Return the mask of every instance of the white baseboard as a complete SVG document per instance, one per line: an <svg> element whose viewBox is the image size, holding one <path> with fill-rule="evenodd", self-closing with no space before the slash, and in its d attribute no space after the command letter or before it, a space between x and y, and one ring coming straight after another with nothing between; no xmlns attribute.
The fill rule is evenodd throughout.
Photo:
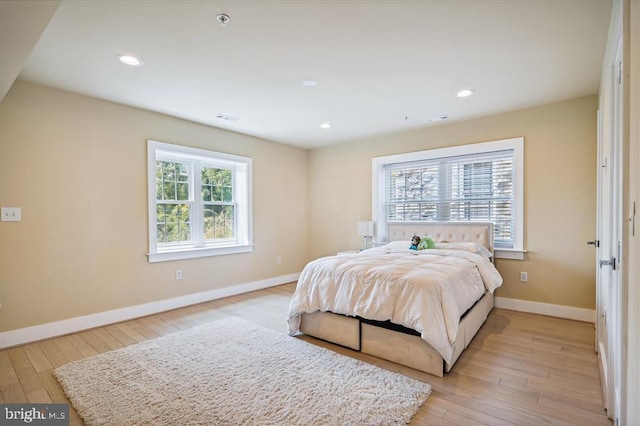
<svg viewBox="0 0 640 426"><path fill-rule="evenodd" d="M574 320L586 322L595 323L596 318L596 314L595 310L568 306L551 304L531 301L501 297L495 297L494 302L494 307L501 308L517 311L544 315Z"/></svg>
<svg viewBox="0 0 640 426"><path fill-rule="evenodd" d="M295 281L299 278L300 273L291 274L203 292L178 297L119 309L112 310L50 323L0 333L0 349L20 345L31 342L124 321L174 309L271 287Z"/></svg>

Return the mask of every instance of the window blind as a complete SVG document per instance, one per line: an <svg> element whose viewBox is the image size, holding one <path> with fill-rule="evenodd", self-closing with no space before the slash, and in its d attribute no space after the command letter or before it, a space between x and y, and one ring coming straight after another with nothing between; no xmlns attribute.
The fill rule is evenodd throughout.
<svg viewBox="0 0 640 426"><path fill-rule="evenodd" d="M514 163L515 153L513 149L429 159L412 162L387 164L385 168L386 182L386 201L385 208L387 221L489 221L494 223L494 243L496 247L513 248L515 219L514 206Z"/></svg>

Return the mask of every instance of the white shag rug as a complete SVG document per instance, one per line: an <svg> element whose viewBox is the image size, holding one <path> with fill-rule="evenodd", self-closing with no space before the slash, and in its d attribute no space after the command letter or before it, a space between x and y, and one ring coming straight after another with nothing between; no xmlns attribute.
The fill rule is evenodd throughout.
<svg viewBox="0 0 640 426"><path fill-rule="evenodd" d="M430 385L339 354L238 318L234 317L220 320L68 364L56 369L54 374L86 425L395 425L408 423L431 393Z"/></svg>

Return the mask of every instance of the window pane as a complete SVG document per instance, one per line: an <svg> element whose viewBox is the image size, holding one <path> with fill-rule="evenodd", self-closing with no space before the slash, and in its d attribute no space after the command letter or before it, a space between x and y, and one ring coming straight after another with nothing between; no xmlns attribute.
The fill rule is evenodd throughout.
<svg viewBox="0 0 640 426"><path fill-rule="evenodd" d="M190 224L186 222L179 222L178 227L178 239L177 241L183 242L191 240L190 239Z"/></svg>
<svg viewBox="0 0 640 426"><path fill-rule="evenodd" d="M227 202L231 202L232 200L232 188L227 186L224 186L222 189L222 201Z"/></svg>
<svg viewBox="0 0 640 426"><path fill-rule="evenodd" d="M202 176L202 197L203 201L222 202L232 202L232 170L207 167L203 167L201 172Z"/></svg>
<svg viewBox="0 0 640 426"><path fill-rule="evenodd" d="M208 171L212 169L207 168L203 168L201 174L201 179L203 186L205 185L209 185L213 184L212 175L213 174Z"/></svg>
<svg viewBox="0 0 640 426"><path fill-rule="evenodd" d="M163 200L177 200L176 193L175 182L171 181L173 182L164 182L163 187Z"/></svg>
<svg viewBox="0 0 640 426"><path fill-rule="evenodd" d="M507 247L513 244L515 215L513 211L514 195L514 151L510 150L464 156L436 158L412 163L388 164L386 171L386 185L387 221L489 221L494 223L496 245Z"/></svg>
<svg viewBox="0 0 640 426"><path fill-rule="evenodd" d="M210 185L202 185L202 200L205 201L212 201L212 190Z"/></svg>
<svg viewBox="0 0 640 426"><path fill-rule="evenodd" d="M409 203L405 205L405 220L413 221L416 220L420 220L420 204L418 203Z"/></svg>
<svg viewBox="0 0 640 426"><path fill-rule="evenodd" d="M176 188L177 196L176 200L184 201L189 200L189 192L188 183L183 183L181 182L176 184Z"/></svg>
<svg viewBox="0 0 640 426"><path fill-rule="evenodd" d="M157 235L158 243L164 243L166 238L165 233L165 225L163 224L157 224Z"/></svg>
<svg viewBox="0 0 640 426"><path fill-rule="evenodd" d="M390 171L390 179L388 184L389 214L388 219L397 221L430 220L437 220L437 205L439 189L439 170L437 165L424 165Z"/></svg>
<svg viewBox="0 0 640 426"><path fill-rule="evenodd" d="M156 161L156 199L160 201L163 200L184 201L189 200L189 169L187 164L177 162L161 161Z"/></svg>
<svg viewBox="0 0 640 426"><path fill-rule="evenodd" d="M204 206L204 236L205 240L212 240L233 238L234 220L234 206L224 205L226 206L214 205Z"/></svg>
<svg viewBox="0 0 640 426"><path fill-rule="evenodd" d="M175 181L175 163L169 162L161 162L162 164L162 171L163 169L162 179L165 181Z"/></svg>
<svg viewBox="0 0 640 426"><path fill-rule="evenodd" d="M221 187L217 185L216 185L212 187L212 201L222 201L221 191Z"/></svg>
<svg viewBox="0 0 640 426"><path fill-rule="evenodd" d="M166 237L165 211L166 205L157 205L157 214L156 218L157 230L157 235L158 243L162 243L166 242L167 236Z"/></svg>
<svg viewBox="0 0 640 426"><path fill-rule="evenodd" d="M232 171L228 169L223 169L221 175L221 184L225 186L231 186L232 184Z"/></svg>
<svg viewBox="0 0 640 426"><path fill-rule="evenodd" d="M186 204L159 204L157 207L157 215L158 243L166 243L185 242L191 240L190 233L190 205Z"/></svg>
<svg viewBox="0 0 640 426"><path fill-rule="evenodd" d="M177 163L175 163L176 173L176 180L182 182L187 182L189 178L189 169L187 164Z"/></svg>
<svg viewBox="0 0 640 426"><path fill-rule="evenodd" d="M177 213L178 219L181 223L182 222L188 223L190 220L189 209L189 205L184 204L180 204L178 205L177 206Z"/></svg>

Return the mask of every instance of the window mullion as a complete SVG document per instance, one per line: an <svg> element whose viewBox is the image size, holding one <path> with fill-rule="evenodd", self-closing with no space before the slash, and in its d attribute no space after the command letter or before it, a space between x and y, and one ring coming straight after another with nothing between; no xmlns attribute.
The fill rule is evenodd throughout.
<svg viewBox="0 0 640 426"><path fill-rule="evenodd" d="M238 221L239 223L239 210L237 205L237 201L239 198L238 192L239 188L236 182L237 171L237 167L233 166L233 171L231 175L232 195L231 203L229 204L233 206L233 229L232 227L233 236L237 239L239 236Z"/></svg>
<svg viewBox="0 0 640 426"><path fill-rule="evenodd" d="M192 202L193 215L192 220L192 240L195 246L200 247L204 245L203 230L203 215L202 188L202 163L197 160L192 161L193 167L193 175L192 179L193 185L192 190L190 195Z"/></svg>
<svg viewBox="0 0 640 426"><path fill-rule="evenodd" d="M436 209L437 213L437 221L446 221L450 219L450 201L452 197L451 190L452 190L451 179L451 166L445 161L441 161L438 165L438 201Z"/></svg>

